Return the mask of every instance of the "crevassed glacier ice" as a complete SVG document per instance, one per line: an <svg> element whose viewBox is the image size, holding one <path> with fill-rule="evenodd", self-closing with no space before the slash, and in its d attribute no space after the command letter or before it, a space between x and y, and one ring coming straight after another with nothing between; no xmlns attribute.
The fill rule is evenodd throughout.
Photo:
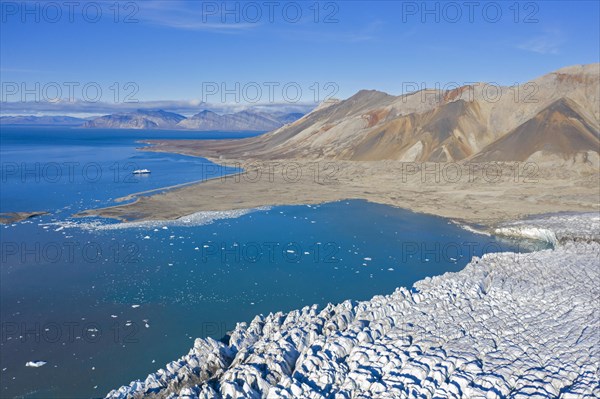
<svg viewBox="0 0 600 399"><path fill-rule="evenodd" d="M389 296L377 296L366 302L346 302L336 305L306 307L296 311L258 316L248 325L241 322L231 334L227 344L211 339L197 339L189 354L145 378L110 392L106 398L330 398L339 399L362 398L600 398L599 361L600 242L597 220L588 215L569 215L516 223L522 229L540 228L550 230L557 239L555 248L527 254L496 253L473 259L460 273L449 273L417 282L411 291L401 287Z"/></svg>

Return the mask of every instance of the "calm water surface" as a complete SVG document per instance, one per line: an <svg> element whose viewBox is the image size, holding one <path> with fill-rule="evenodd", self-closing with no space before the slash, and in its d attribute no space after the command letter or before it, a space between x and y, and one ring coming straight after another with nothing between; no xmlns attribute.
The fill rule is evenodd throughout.
<svg viewBox="0 0 600 399"><path fill-rule="evenodd" d="M115 221L70 219L70 215L77 210L113 204L113 199L130 193L202 179L209 167L206 159L137 151L135 140L161 137L198 138L199 133L20 129L3 129L1 151L3 167L1 211L48 210L52 214L0 228L2 249L0 273L0 311L2 316L1 397L80 398L102 397L111 389L143 377L189 351L195 337L211 336L219 339L239 321L250 321L256 314L290 310L315 303L339 302L346 299L365 300L377 294L391 293L397 286L409 286L425 277L461 270L472 256L502 250L518 250L517 245L466 231L446 220L362 201L344 201L316 206L280 206L201 224L148 223L137 227L106 229ZM43 165L67 162L99 165L103 176L94 181L84 174L67 183L62 178L54 182L43 176ZM130 163L153 172L135 183L116 178L113 172ZM13 172L21 163L42 165L24 177ZM45 360L47 364L38 368L24 367L27 361ZM211 133L202 137L241 137L232 133ZM89 221L101 223L100 229L91 225Z"/></svg>

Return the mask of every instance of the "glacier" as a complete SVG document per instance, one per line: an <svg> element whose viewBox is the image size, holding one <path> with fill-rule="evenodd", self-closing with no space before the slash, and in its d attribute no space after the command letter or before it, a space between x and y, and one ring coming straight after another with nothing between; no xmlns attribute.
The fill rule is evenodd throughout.
<svg viewBox="0 0 600 399"><path fill-rule="evenodd" d="M462 271L424 279L409 289L402 287L390 295L376 296L366 302L346 301L339 304L315 305L287 313L280 312L257 316L249 323L241 323L220 342L210 338L196 339L189 353L147 377L111 391L105 398L186 398L311 398L356 399L379 398L600 398L600 310L600 214L588 214L552 215L498 225L494 233L530 238L534 237L552 242L553 248L530 253L493 253L474 258Z"/></svg>

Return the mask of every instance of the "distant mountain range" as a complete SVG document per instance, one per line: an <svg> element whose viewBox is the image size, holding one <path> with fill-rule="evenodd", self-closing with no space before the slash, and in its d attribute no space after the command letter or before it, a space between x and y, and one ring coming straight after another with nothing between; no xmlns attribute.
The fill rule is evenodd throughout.
<svg viewBox="0 0 600 399"><path fill-rule="evenodd" d="M295 122L259 137L234 141L205 141L193 143L197 153L207 156L241 159L249 157L258 159L317 158L345 160L387 160L448 162L465 160L480 161L510 161L572 159L599 161L600 145L600 64L591 64L564 68L517 87L492 86L481 83L461 87L451 90L424 90L400 96L394 96L372 90L362 90L344 101L328 101Z"/></svg>
<svg viewBox="0 0 600 399"><path fill-rule="evenodd" d="M184 116L174 113L168 112L161 110L154 111L144 110L127 113L121 113L103 116L88 121L83 124L83 128L97 128L120 129L172 129L177 128L178 123L186 119Z"/></svg>
<svg viewBox="0 0 600 399"><path fill-rule="evenodd" d="M138 110L134 112L112 114L90 119L83 119L64 116L8 116L0 117L0 125L26 125L31 126L35 125L68 126L88 128L127 129L181 129L201 131L219 130L228 131L268 131L276 129L293 122L302 117L303 113L267 112L243 111L235 113L221 115L211 111L205 110L188 118L182 115L161 110Z"/></svg>
<svg viewBox="0 0 600 399"><path fill-rule="evenodd" d="M84 119L66 116L2 116L0 119L0 124L5 125L21 125L40 126L44 125L55 126L80 126L86 122L86 119Z"/></svg>
<svg viewBox="0 0 600 399"><path fill-rule="evenodd" d="M276 129L284 125L295 121L303 116L303 114L295 113L275 113L271 114L263 112L254 112L244 111L231 114L219 115L213 112L206 110L192 116L180 122L178 126L195 130L227 130L231 131L242 130L247 130L268 131Z"/></svg>

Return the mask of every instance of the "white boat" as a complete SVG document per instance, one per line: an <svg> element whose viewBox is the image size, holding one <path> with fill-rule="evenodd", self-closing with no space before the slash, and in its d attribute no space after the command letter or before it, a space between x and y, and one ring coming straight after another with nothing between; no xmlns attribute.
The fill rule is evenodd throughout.
<svg viewBox="0 0 600 399"><path fill-rule="evenodd" d="M136 174L150 174L151 172L150 170L146 169L137 169L139 170L135 170L131 173Z"/></svg>

